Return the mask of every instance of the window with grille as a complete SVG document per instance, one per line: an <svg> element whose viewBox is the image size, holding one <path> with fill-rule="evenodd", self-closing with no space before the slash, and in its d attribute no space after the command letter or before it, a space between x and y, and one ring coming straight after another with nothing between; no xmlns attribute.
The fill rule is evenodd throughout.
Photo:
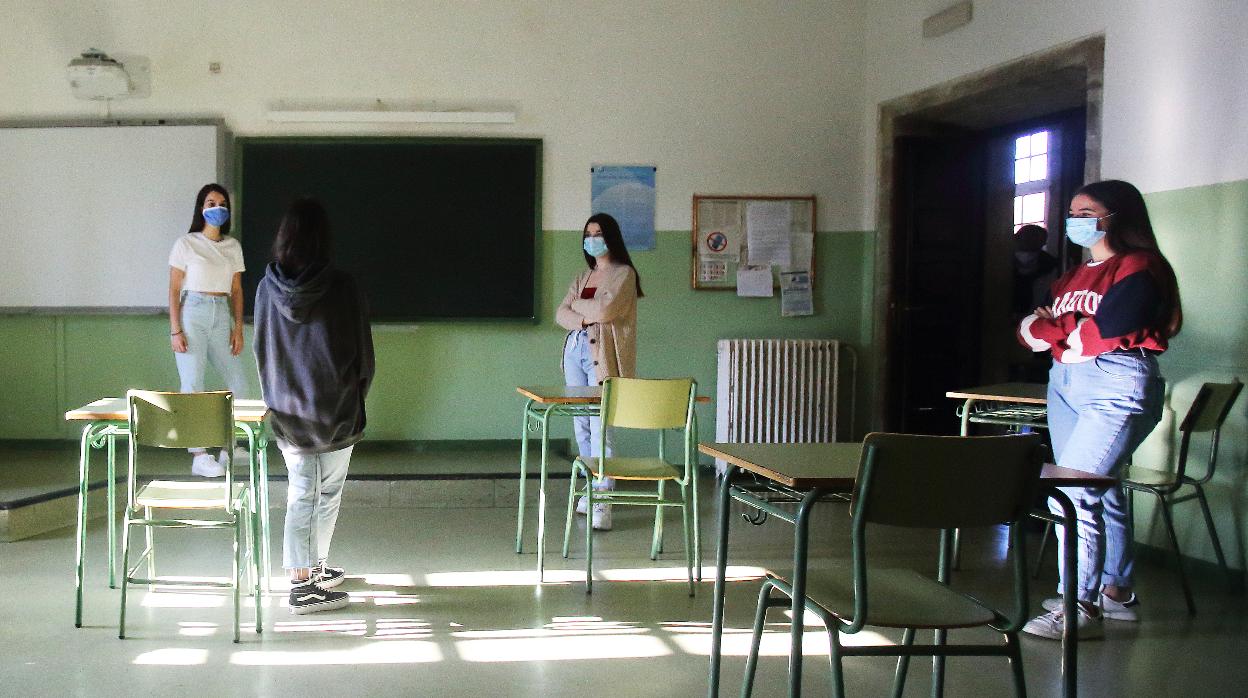
<svg viewBox="0 0 1248 698"><path fill-rule="evenodd" d="M1014 231L1024 225L1033 223L1048 228L1048 213L1051 188L1051 174L1057 162L1048 129L1018 136L1015 141L1014 168L1015 193L1014 200Z"/></svg>

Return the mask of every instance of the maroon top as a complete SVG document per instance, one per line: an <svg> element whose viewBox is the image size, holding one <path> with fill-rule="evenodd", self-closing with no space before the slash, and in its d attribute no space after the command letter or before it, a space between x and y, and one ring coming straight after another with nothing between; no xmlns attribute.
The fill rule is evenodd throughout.
<svg viewBox="0 0 1248 698"><path fill-rule="evenodd" d="M596 287L590 287L586 286L581 289L580 299L594 299L596 292Z"/></svg>

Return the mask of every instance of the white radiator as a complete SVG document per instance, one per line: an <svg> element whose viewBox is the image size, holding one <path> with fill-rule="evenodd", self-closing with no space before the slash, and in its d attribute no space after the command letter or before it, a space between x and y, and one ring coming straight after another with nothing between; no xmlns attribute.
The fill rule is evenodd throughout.
<svg viewBox="0 0 1248 698"><path fill-rule="evenodd" d="M854 382L857 360L852 348L835 340L731 339L717 341L716 441L744 443L808 443L837 441L839 427L851 433L854 416ZM850 408L847 421L839 408L842 401L842 351L849 355L848 386ZM727 466L717 460L717 468L721 471Z"/></svg>

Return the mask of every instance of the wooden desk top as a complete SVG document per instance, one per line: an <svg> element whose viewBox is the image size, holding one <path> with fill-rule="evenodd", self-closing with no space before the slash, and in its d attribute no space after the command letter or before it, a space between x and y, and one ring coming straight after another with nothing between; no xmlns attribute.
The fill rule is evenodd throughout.
<svg viewBox="0 0 1248 698"><path fill-rule="evenodd" d="M1001 383L946 392L946 397L958 399L966 399L989 400L1027 404L1047 405L1047 385L1031 383Z"/></svg>
<svg viewBox="0 0 1248 698"><path fill-rule="evenodd" d="M106 397L65 413L65 420L70 421L129 421L127 398L123 397ZM268 412L267 404L260 400L239 399L234 401L234 416L236 421L245 422L262 422Z"/></svg>
<svg viewBox="0 0 1248 698"><path fill-rule="evenodd" d="M601 402L601 386L577 387L558 385L542 385L540 386L520 386L516 388L516 392L541 404L577 404L596 405ZM699 403L710 403L710 398L706 396L696 396L695 401Z"/></svg>
<svg viewBox="0 0 1248 698"><path fill-rule="evenodd" d="M797 489L820 487L845 491L852 489L861 457L862 443L770 444L722 443L700 443L699 451L765 477L778 483ZM1043 486L1105 487L1114 484L1115 478L1062 467L1046 463L1042 469L1040 481Z"/></svg>
<svg viewBox="0 0 1248 698"><path fill-rule="evenodd" d="M699 443L699 452L721 459L750 472L756 473L776 482L790 487L803 489L819 487L845 491L852 489L861 457L862 443L784 444L728 443Z"/></svg>

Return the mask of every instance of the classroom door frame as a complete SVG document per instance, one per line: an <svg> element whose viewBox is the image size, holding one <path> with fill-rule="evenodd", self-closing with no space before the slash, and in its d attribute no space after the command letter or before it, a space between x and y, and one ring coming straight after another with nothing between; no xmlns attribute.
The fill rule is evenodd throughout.
<svg viewBox="0 0 1248 698"><path fill-rule="evenodd" d="M898 138L931 132L933 124L967 122L992 118L996 120L978 124L983 128L1015 122L1073 105L1059 103L1072 95L1057 95L1073 74L1080 75L1079 96L1086 111L1084 181L1100 179L1102 123L1101 117L1105 36L1101 35L1066 44L882 103L878 123L876 237L873 282L873 336L875 347L872 375L876 398L871 415L872 429L895 429L899 419L895 380L896 332L899 302L895 272L898 252L895 248L898 197L905 195L899 188L900 165ZM999 114L984 115L984 104L996 104Z"/></svg>

